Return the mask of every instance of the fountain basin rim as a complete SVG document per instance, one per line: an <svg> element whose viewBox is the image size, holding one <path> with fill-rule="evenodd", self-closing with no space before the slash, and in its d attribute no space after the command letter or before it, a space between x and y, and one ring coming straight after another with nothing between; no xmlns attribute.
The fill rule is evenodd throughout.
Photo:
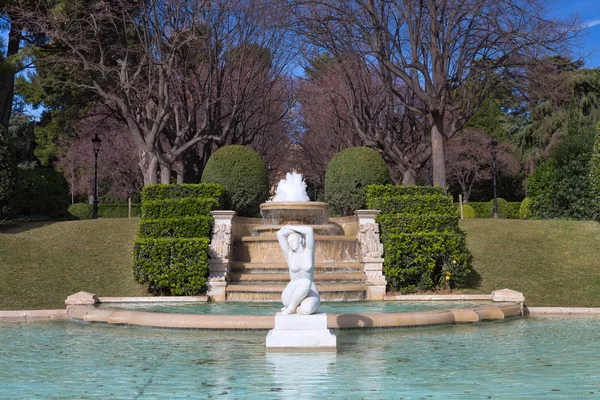
<svg viewBox="0 0 600 400"><path fill-rule="evenodd" d="M272 201L260 204L260 210L282 210L280 209L288 210L295 210L299 209L306 210L328 210L328 203L324 202L312 202L314 201L306 202L288 202Z"/></svg>
<svg viewBox="0 0 600 400"><path fill-rule="evenodd" d="M253 315L249 314L237 315L193 314L168 313L111 309L101 309L91 305L70 307L67 311L69 319L90 322L97 322L115 325L129 325L159 328L184 329L243 330L264 330L273 329L275 315ZM370 313L328 314L328 329L371 329L412 327L489 321L522 316L522 308L520 303L506 303L500 304L474 306L466 308L460 308L399 313Z"/></svg>

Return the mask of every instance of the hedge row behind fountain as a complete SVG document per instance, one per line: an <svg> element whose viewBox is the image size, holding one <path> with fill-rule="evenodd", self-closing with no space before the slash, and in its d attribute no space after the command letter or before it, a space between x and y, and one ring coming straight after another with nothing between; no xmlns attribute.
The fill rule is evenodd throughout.
<svg viewBox="0 0 600 400"><path fill-rule="evenodd" d="M213 221L209 211L222 207L225 188L214 184L146 185L142 191L142 218L134 246L134 264L133 268L134 278L139 282L147 285L150 293L157 295L198 295L206 292L206 280L209 272L208 257L208 249Z"/></svg>
<svg viewBox="0 0 600 400"><path fill-rule="evenodd" d="M381 236L384 247L384 274L387 280L389 291L412 292L420 290L442 289L463 285L470 270L471 256L466 247L465 234L459 229L457 216L451 197L445 195L443 189L436 187L377 185L370 185L367 190L367 208L381 210L377 220L381 228Z"/></svg>

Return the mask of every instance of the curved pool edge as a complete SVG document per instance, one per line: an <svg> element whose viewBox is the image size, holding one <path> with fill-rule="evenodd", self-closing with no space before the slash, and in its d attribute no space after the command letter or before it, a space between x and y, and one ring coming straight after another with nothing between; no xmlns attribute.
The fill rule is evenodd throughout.
<svg viewBox="0 0 600 400"><path fill-rule="evenodd" d="M274 328L275 315L222 315L188 314L122 310L100 309L91 305L69 306L67 313L69 319L80 321L116 325L127 325L157 328L186 329L236 330L268 330ZM369 313L327 314L329 329L368 329L413 327L452 324L474 323L484 321L502 320L506 318L523 316L520 302L488 305L427 311L396 313Z"/></svg>

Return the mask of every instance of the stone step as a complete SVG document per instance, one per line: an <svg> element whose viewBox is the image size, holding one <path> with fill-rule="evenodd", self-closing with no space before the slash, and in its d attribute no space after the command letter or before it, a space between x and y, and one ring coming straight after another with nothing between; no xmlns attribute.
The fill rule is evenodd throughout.
<svg viewBox="0 0 600 400"><path fill-rule="evenodd" d="M281 249L279 244L274 237L266 241L261 237L246 236L241 239L234 242L233 257L235 261L259 263L285 263L285 257ZM357 252L358 244L354 236L323 236L323 238L335 238L332 240L318 240L315 244L315 261L320 262L343 261L357 261Z"/></svg>
<svg viewBox="0 0 600 400"><path fill-rule="evenodd" d="M231 283L238 282L240 283L245 282L288 282L290 278L288 273L230 273L229 278ZM364 278L364 274L359 272L351 273L339 273L332 272L328 273L316 273L313 279L317 282L321 281L332 282L343 282L362 283Z"/></svg>
<svg viewBox="0 0 600 400"><path fill-rule="evenodd" d="M344 290L349 288L347 287L338 287L339 291L326 291L319 287L321 301L339 301L362 300L366 300L366 285L362 284L337 284L340 285L355 285L355 288L361 290ZM267 301L280 302L283 285L279 291L245 291L235 290L231 291L227 290L226 295L226 301ZM251 285L238 285L244 287ZM324 286L319 284L316 286ZM267 285L270 287L274 285ZM231 288L229 285L227 289Z"/></svg>
<svg viewBox="0 0 600 400"><path fill-rule="evenodd" d="M273 293L277 293L281 294L287 285L287 283L250 284L231 283L227 287L227 292L252 292ZM327 283L324 282L320 283L316 283L317 288L322 297L323 293L333 292L366 291L366 284L362 283Z"/></svg>
<svg viewBox="0 0 600 400"><path fill-rule="evenodd" d="M315 242L321 242L342 241L355 242L357 239L357 237L353 235L315 235ZM278 242L277 235L262 235L260 236L244 236L240 238L240 242Z"/></svg>
<svg viewBox="0 0 600 400"><path fill-rule="evenodd" d="M236 262L232 262L232 272L237 273L267 273L271 272L276 273L288 272L288 264L281 262L269 263ZM315 273L327 273L331 272L336 273L349 273L362 272L360 263L352 261L348 262L319 262L315 263Z"/></svg>

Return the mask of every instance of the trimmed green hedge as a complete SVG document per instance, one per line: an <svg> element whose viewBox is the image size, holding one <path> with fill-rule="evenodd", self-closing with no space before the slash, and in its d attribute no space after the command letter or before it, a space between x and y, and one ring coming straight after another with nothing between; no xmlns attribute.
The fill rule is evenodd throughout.
<svg viewBox="0 0 600 400"><path fill-rule="evenodd" d="M384 247L384 273L388 282L388 288L393 291L408 292L423 290L440 289L463 285L470 270L471 255L466 248L465 235L459 230L457 210L451 199L441 188L423 187L383 186L372 185L367 190L367 208L378 209L383 212L376 218L381 227L381 236Z"/></svg>
<svg viewBox="0 0 600 400"><path fill-rule="evenodd" d="M162 238L140 238L134 242L134 277L138 282L146 284L150 293L157 295L196 295L206 292L206 282L209 271L208 254L209 238L190 238L184 239Z"/></svg>
<svg viewBox="0 0 600 400"><path fill-rule="evenodd" d="M520 219L520 214L521 202L508 202L502 198L498 198L498 217L505 219ZM472 207L475 211L475 218L493 218L493 200L486 202L473 202L465 203Z"/></svg>
<svg viewBox="0 0 600 400"><path fill-rule="evenodd" d="M442 215L454 215L454 208L451 196L427 194L428 195L402 195L394 197L371 197L368 194L367 208L380 210L382 214L397 213L402 213L406 214L411 213L422 214L426 213Z"/></svg>
<svg viewBox="0 0 600 400"><path fill-rule="evenodd" d="M148 220L141 220L138 233L138 238L196 238L209 237L213 224L213 218L210 216L203 216L176 218Z"/></svg>
<svg viewBox="0 0 600 400"><path fill-rule="evenodd" d="M98 207L98 216L101 218L129 218L129 213L128 204L100 204ZM68 211L72 218L80 220L91 219L93 211L93 205L85 203L76 203L69 206ZM139 204L132 204L132 217L141 217L141 208Z"/></svg>
<svg viewBox="0 0 600 400"><path fill-rule="evenodd" d="M330 214L346 216L352 215L355 210L364 208L366 204L365 188L372 184L386 185L390 183L389 169L385 161L375 150L365 147L353 147L338 152L328 164L325 175L325 185L324 190L325 200L329 205Z"/></svg>
<svg viewBox="0 0 600 400"><path fill-rule="evenodd" d="M144 201L142 203L142 218L147 219L172 218L181 217L189 217L201 215L209 215L211 210L217 209L219 206L218 200L211 198L203 198L185 197L187 198Z"/></svg>
<svg viewBox="0 0 600 400"><path fill-rule="evenodd" d="M142 198L142 202L147 201L171 199L179 199L188 197L203 198L210 197L216 199L222 207L224 201L225 189L223 186L215 184L157 184L144 186L141 193Z"/></svg>
<svg viewBox="0 0 600 400"><path fill-rule="evenodd" d="M394 235L402 233L422 232L423 231L444 233L442 232L456 232L459 228L458 224L459 218L457 215L444 215L426 214L420 215L396 213L398 214L384 214L377 220L381 227L382 237L389 235Z"/></svg>
<svg viewBox="0 0 600 400"><path fill-rule="evenodd" d="M466 236L460 233L419 232L421 233L399 233L385 236L384 243L385 253L384 272L390 288L404 292L434 288L441 288L445 283L446 272L453 284L458 285L463 283L470 272L469 265L471 261L471 255L466 250Z"/></svg>
<svg viewBox="0 0 600 400"><path fill-rule="evenodd" d="M157 295L198 295L206 292L207 288L206 282L209 274L208 249L213 221L210 211L219 208L223 203L224 187L212 184L184 185L152 185L144 187L142 191L142 217L134 247L134 278L139 282L147 285L150 293Z"/></svg>
<svg viewBox="0 0 600 400"><path fill-rule="evenodd" d="M445 191L441 187L437 186L433 187L429 186L409 186L387 185L369 185L366 192L369 198L385 198L409 195L445 195Z"/></svg>

